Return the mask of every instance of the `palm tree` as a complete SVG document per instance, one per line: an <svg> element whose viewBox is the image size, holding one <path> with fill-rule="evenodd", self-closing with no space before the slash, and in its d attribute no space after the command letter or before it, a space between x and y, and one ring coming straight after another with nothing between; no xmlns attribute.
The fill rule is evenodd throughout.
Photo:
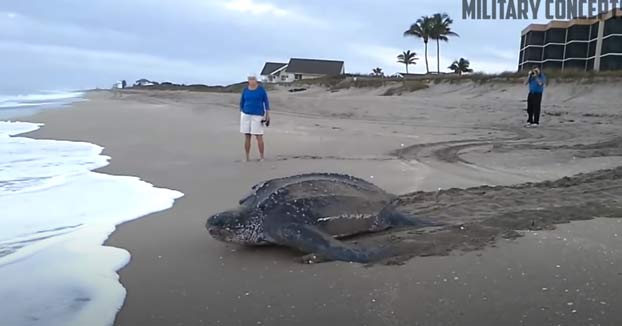
<svg viewBox="0 0 622 326"><path fill-rule="evenodd" d="M409 73L408 68L409 65L415 65L418 58L416 57L416 53L409 50L408 50L397 56L398 62L401 63L405 64L406 68L406 73L408 74Z"/></svg>
<svg viewBox="0 0 622 326"><path fill-rule="evenodd" d="M413 24L411 25L409 29L404 32L404 36L411 36L423 39L425 50L426 72L429 73L428 54L428 40L429 42L432 26L432 18L430 17L423 16Z"/></svg>
<svg viewBox="0 0 622 326"><path fill-rule="evenodd" d="M384 74L382 70L382 68L378 67L373 69L373 75L376 76L383 76Z"/></svg>
<svg viewBox="0 0 622 326"><path fill-rule="evenodd" d="M469 60L462 58L460 58L460 59L453 62L451 66L447 67L451 70L452 70L459 75L461 75L464 73L470 73L474 71L470 68L470 64Z"/></svg>
<svg viewBox="0 0 622 326"><path fill-rule="evenodd" d="M440 75L440 41L448 41L448 36L460 36L451 30L451 25L454 21L445 13L442 14L438 13L430 17L431 25L429 37L436 40L437 44L437 71Z"/></svg>

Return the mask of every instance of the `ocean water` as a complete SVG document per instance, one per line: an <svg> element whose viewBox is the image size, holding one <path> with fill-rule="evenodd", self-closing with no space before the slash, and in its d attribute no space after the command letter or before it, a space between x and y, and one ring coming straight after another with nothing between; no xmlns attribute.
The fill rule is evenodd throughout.
<svg viewBox="0 0 622 326"><path fill-rule="evenodd" d="M102 147L89 143L54 140L39 140L18 136L23 133L45 127L32 123L0 121L0 299L0 325L12 326L33 325L59 326L86 325L90 326L111 325L125 298L125 290L119 282L116 272L130 261L130 254L124 249L101 246L119 224L171 207L176 199L182 196L181 192L158 188L133 176L114 176L92 171L108 164L110 158L102 155ZM12 109L30 107L13 105L18 101L5 100ZM36 98L40 104L59 100ZM60 97L62 101L72 97ZM42 106L32 105L39 110Z"/></svg>
<svg viewBox="0 0 622 326"><path fill-rule="evenodd" d="M83 93L79 91L70 91L56 91L38 92L34 94L29 94L28 92L7 94L0 94L0 120L12 119L30 115L45 109L50 109L61 108L68 104L82 100Z"/></svg>

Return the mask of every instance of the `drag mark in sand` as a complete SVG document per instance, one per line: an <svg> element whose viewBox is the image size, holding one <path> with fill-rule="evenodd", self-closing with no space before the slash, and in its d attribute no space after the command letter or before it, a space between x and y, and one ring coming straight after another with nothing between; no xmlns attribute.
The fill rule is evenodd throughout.
<svg viewBox="0 0 622 326"><path fill-rule="evenodd" d="M599 217L622 218L622 167L581 174L552 181L519 184L512 186L483 186L464 189L450 189L433 192L418 192L400 196L398 205L400 211L425 219L435 220L450 225L444 229L388 232L382 235L356 240L362 245L392 245L393 255L384 262L390 264L401 263L415 256L446 255L455 250L462 251L478 250L495 243L500 237L515 238L521 235L516 231L551 229L557 224L580 220L587 220ZM567 151L578 157L622 156L622 138L615 137L608 140L599 141L591 144L559 145L517 141L496 142L490 151L505 152L525 149ZM468 140L410 146L407 150L395 152L402 158L409 156L421 159L429 164L435 162L458 165L466 164L458 157L461 151L472 146L477 147L490 144L488 140L479 142Z"/></svg>
<svg viewBox="0 0 622 326"><path fill-rule="evenodd" d="M554 128L544 128L528 130L524 128L506 127L506 131L512 132L516 136L503 138L498 137L494 138L467 139L430 143L416 144L395 150L389 154L406 162L415 161L441 170L445 173L464 178L469 178L482 181L486 180L491 181L509 177L517 183L534 180L528 176L514 171L504 170L494 166L475 163L461 156L472 151L484 152L490 154L502 154L527 150L536 150L546 152L565 153L576 158L611 157L622 156L622 139L618 136L612 135L610 139L602 140L592 144L565 145L575 140L580 141L583 137L582 130L574 130Z"/></svg>
<svg viewBox="0 0 622 326"><path fill-rule="evenodd" d="M14 326L31 325L60 326L111 325L125 298L125 290L118 281L117 271L129 262L130 256L126 250L101 246L119 224L171 207L176 199L183 195L179 192L155 187L135 177L107 175L91 171L109 164L108 157L101 155L102 148L89 143L49 140L40 140L13 136L38 129L39 124L0 122L0 206L2 210L0 217L0 280L0 296L4 299L0 307L1 324Z"/></svg>
<svg viewBox="0 0 622 326"><path fill-rule="evenodd" d="M430 232L412 231L388 233L370 242L391 242L395 247L395 256L390 262L401 262L415 256L446 255L454 250L467 251L481 249L496 242L500 237L513 238L521 235L516 231L551 229L557 224L566 223L577 220L589 220L596 217L613 218L622 218L622 167L582 174L557 180L503 187L484 186L465 189L451 189L438 192L419 192L401 196L399 204L400 210L425 218L433 218L452 226Z"/></svg>
<svg viewBox="0 0 622 326"><path fill-rule="evenodd" d="M348 161L393 161L397 159L393 157L376 157L372 156L364 157L354 157L338 156L330 155L326 156L314 155L291 155L287 156L283 155L276 156L276 161L299 160L325 160Z"/></svg>

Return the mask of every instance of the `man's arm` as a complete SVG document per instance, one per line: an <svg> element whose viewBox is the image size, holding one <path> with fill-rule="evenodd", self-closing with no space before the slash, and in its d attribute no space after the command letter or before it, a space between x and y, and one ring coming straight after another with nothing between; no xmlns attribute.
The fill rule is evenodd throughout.
<svg viewBox="0 0 622 326"><path fill-rule="evenodd" d="M240 111L242 111L244 106L245 101L244 96L245 91L243 91L240 98Z"/></svg>
<svg viewBox="0 0 622 326"><path fill-rule="evenodd" d="M264 101L265 115L266 120L270 120L269 114L270 106L269 100L268 97L267 93L264 89L263 95L264 99L262 100Z"/></svg>

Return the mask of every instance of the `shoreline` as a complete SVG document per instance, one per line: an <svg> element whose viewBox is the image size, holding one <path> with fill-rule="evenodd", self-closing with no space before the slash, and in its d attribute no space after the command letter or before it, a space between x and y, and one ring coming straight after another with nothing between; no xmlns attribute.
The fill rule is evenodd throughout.
<svg viewBox="0 0 622 326"><path fill-rule="evenodd" d="M108 164L108 157L100 155L101 147L88 142L73 142L56 139L34 139L27 136L45 126L40 123L0 121L0 147L8 155L1 160L0 165L6 168L0 181L0 206L4 207L2 240L0 244L0 274L3 279L13 281L2 284L0 290L9 300L0 310L5 316L5 323L12 325L105 325L112 322L125 297L125 290L118 281L117 271L129 262L129 253L123 248L103 246L105 241L118 225L169 208L182 194L173 190L157 188L135 177L105 174L93 171ZM21 113L19 120L31 120ZM44 108L38 109L49 112L56 111ZM39 286L33 286L34 279Z"/></svg>
<svg viewBox="0 0 622 326"><path fill-rule="evenodd" d="M296 254L281 248L247 249L221 244L211 239L203 228L206 216L230 208L252 184L275 177L313 171L343 172L363 177L396 194L490 184L499 186L561 178L566 175L610 168L620 159L616 156L570 158L574 151L591 151L577 146L582 143L595 144L617 133L616 125L606 124L595 140L580 134L592 124L579 125L570 133L559 123L569 115L545 117L551 127L526 131L510 121L522 103L517 101L507 110L473 113L471 108L491 100L487 97L461 106L462 94L436 98L440 89L433 88L423 97L389 98L350 94L324 95L317 91L297 96L275 92L273 102L282 110L275 110L276 126L269 129L268 160L263 163L242 164L235 107L236 95L172 93L125 94L122 100L111 99L106 92L88 93L92 100L58 112L43 112L27 120L47 123L42 130L25 136L88 141L105 147L104 154L112 157L111 164L100 171L112 174L135 175L159 187L177 189L186 194L171 209L120 226L105 243L130 250L133 260L120 272L121 281L128 291L124 307L117 316L115 325L168 325L180 323L202 325L224 325L271 324L310 325L322 322L344 324L410 324L420 316L449 325L470 321L485 325L516 320L526 306L502 299L509 294L526 299L526 293L507 282L496 286L504 291L496 291L476 279L477 269L489 270L489 275L503 277L504 273L488 266L495 260L509 266L513 264L506 253L532 249L530 240L551 242L549 235L583 231L575 224L547 233L529 234L515 242L502 242L478 252L409 260L404 266L367 268L354 264L335 263L307 266L295 263ZM516 135L529 136L529 142L569 147L549 153L539 148L523 148ZM454 289L454 299L449 298L443 279L454 280L448 270L459 272L459 279L472 285L460 285L461 290ZM490 292L485 300L469 301L465 295L486 289ZM451 308L431 305L444 297L458 306ZM507 312L502 314L488 312L493 299ZM555 298L537 297L536 301L560 308ZM556 310L536 311L529 318L547 318ZM396 158L387 154L404 147L404 157ZM584 252L579 260L570 259L572 264L584 263L590 257ZM613 221L597 221L613 229L621 227ZM555 254L547 250L533 256L542 259ZM507 143L496 144L488 139L507 139ZM380 114L392 121L377 123ZM489 320L478 319L483 311L487 312ZM405 120L414 121L419 126L399 123ZM386 107L384 112L375 111L376 106ZM579 274L573 274L573 281L580 282ZM522 168L528 165L534 167L531 171ZM601 275L610 273L596 268Z"/></svg>

